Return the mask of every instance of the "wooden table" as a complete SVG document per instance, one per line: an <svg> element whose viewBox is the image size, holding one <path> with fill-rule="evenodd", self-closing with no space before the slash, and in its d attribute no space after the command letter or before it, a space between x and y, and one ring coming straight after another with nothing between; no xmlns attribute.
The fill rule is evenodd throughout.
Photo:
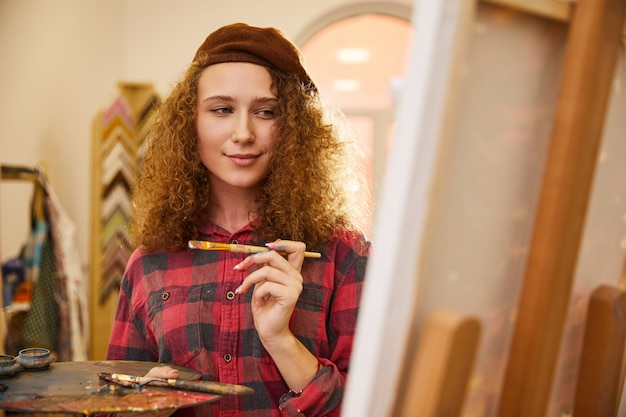
<svg viewBox="0 0 626 417"><path fill-rule="evenodd" d="M182 408L215 401L223 396L214 394L188 391L162 387L144 386L140 388L125 387L99 380L99 373L118 373L134 375L145 375L152 367L164 364L136 361L84 361L80 362L64 362L52 363L47 369L32 371L22 371L11 377L0 378L0 389L5 389L0 395L0 410L31 413L52 413L75 414L86 416L96 413L109 413L151 411ZM190 369L169 365L180 371L180 379L199 379L200 374Z"/></svg>

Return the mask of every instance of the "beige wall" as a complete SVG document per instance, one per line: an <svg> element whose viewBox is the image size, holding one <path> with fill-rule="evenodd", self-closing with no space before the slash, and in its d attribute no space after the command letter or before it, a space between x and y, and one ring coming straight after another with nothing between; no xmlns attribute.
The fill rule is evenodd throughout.
<svg viewBox="0 0 626 417"><path fill-rule="evenodd" d="M41 161L45 164L51 184L63 206L77 227L76 241L86 272L89 253L91 126L92 118L118 81L152 82L162 94L166 93L188 63L196 49L208 33L223 24L242 21L261 26L278 26L296 42L320 19L336 10L365 2L342 0L320 0L313 2L286 0L272 0L261 2L233 0L228 3L197 0L0 0L0 163L32 166ZM0 184L0 253L2 261L16 254L28 231L28 209L32 188L29 184L4 181ZM411 5L413 0L376 1L376 3Z"/></svg>
<svg viewBox="0 0 626 417"><path fill-rule="evenodd" d="M92 115L111 87L123 74L124 31L116 29L123 19L124 1L40 0L0 0L0 127L0 163L32 166L41 161L46 165L50 180L63 206L77 225L77 241L83 261L87 262L88 238L90 155L90 124ZM31 184L3 181L0 185L0 222L1 242L0 251L3 261L17 253L28 232L28 210L32 188Z"/></svg>

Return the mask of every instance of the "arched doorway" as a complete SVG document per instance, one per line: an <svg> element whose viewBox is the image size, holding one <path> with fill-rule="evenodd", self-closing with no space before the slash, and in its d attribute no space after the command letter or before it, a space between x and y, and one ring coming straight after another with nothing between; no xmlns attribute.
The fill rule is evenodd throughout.
<svg viewBox="0 0 626 417"><path fill-rule="evenodd" d="M315 22L299 42L310 74L323 97L342 109L355 129L361 134L368 162L365 172L375 200L383 179L388 155L391 147L395 120L395 96L407 68L409 44L411 38L410 7L378 5L361 5L336 11Z"/></svg>

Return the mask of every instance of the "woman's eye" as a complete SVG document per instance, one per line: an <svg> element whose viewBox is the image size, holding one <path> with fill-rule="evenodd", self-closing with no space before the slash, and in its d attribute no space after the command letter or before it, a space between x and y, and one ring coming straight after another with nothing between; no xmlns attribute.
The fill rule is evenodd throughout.
<svg viewBox="0 0 626 417"><path fill-rule="evenodd" d="M232 109L231 109L227 107L218 107L211 110L216 113L225 114L232 113Z"/></svg>
<svg viewBox="0 0 626 417"><path fill-rule="evenodd" d="M262 109L257 112L258 115L264 118L272 118L274 115L274 110L272 109Z"/></svg>

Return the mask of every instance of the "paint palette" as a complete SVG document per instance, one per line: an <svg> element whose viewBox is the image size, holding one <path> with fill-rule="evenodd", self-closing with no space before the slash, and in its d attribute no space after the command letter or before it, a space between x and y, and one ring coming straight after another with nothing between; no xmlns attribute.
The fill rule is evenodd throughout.
<svg viewBox="0 0 626 417"><path fill-rule="evenodd" d="M145 386L140 389L125 387L99 380L99 374L103 372L144 375L153 367L163 365L158 363L137 361L111 361L51 362L44 368L27 368L17 363L13 364L3 364L0 357L0 367L20 369L10 376L0 379L0 410L31 413L63 413L85 415L96 413L114 413L144 411L172 410L215 401L223 396L214 394L179 390L170 388ZM181 379L198 380L201 374L190 369L169 365L179 370ZM36 359L42 359L35 354Z"/></svg>

